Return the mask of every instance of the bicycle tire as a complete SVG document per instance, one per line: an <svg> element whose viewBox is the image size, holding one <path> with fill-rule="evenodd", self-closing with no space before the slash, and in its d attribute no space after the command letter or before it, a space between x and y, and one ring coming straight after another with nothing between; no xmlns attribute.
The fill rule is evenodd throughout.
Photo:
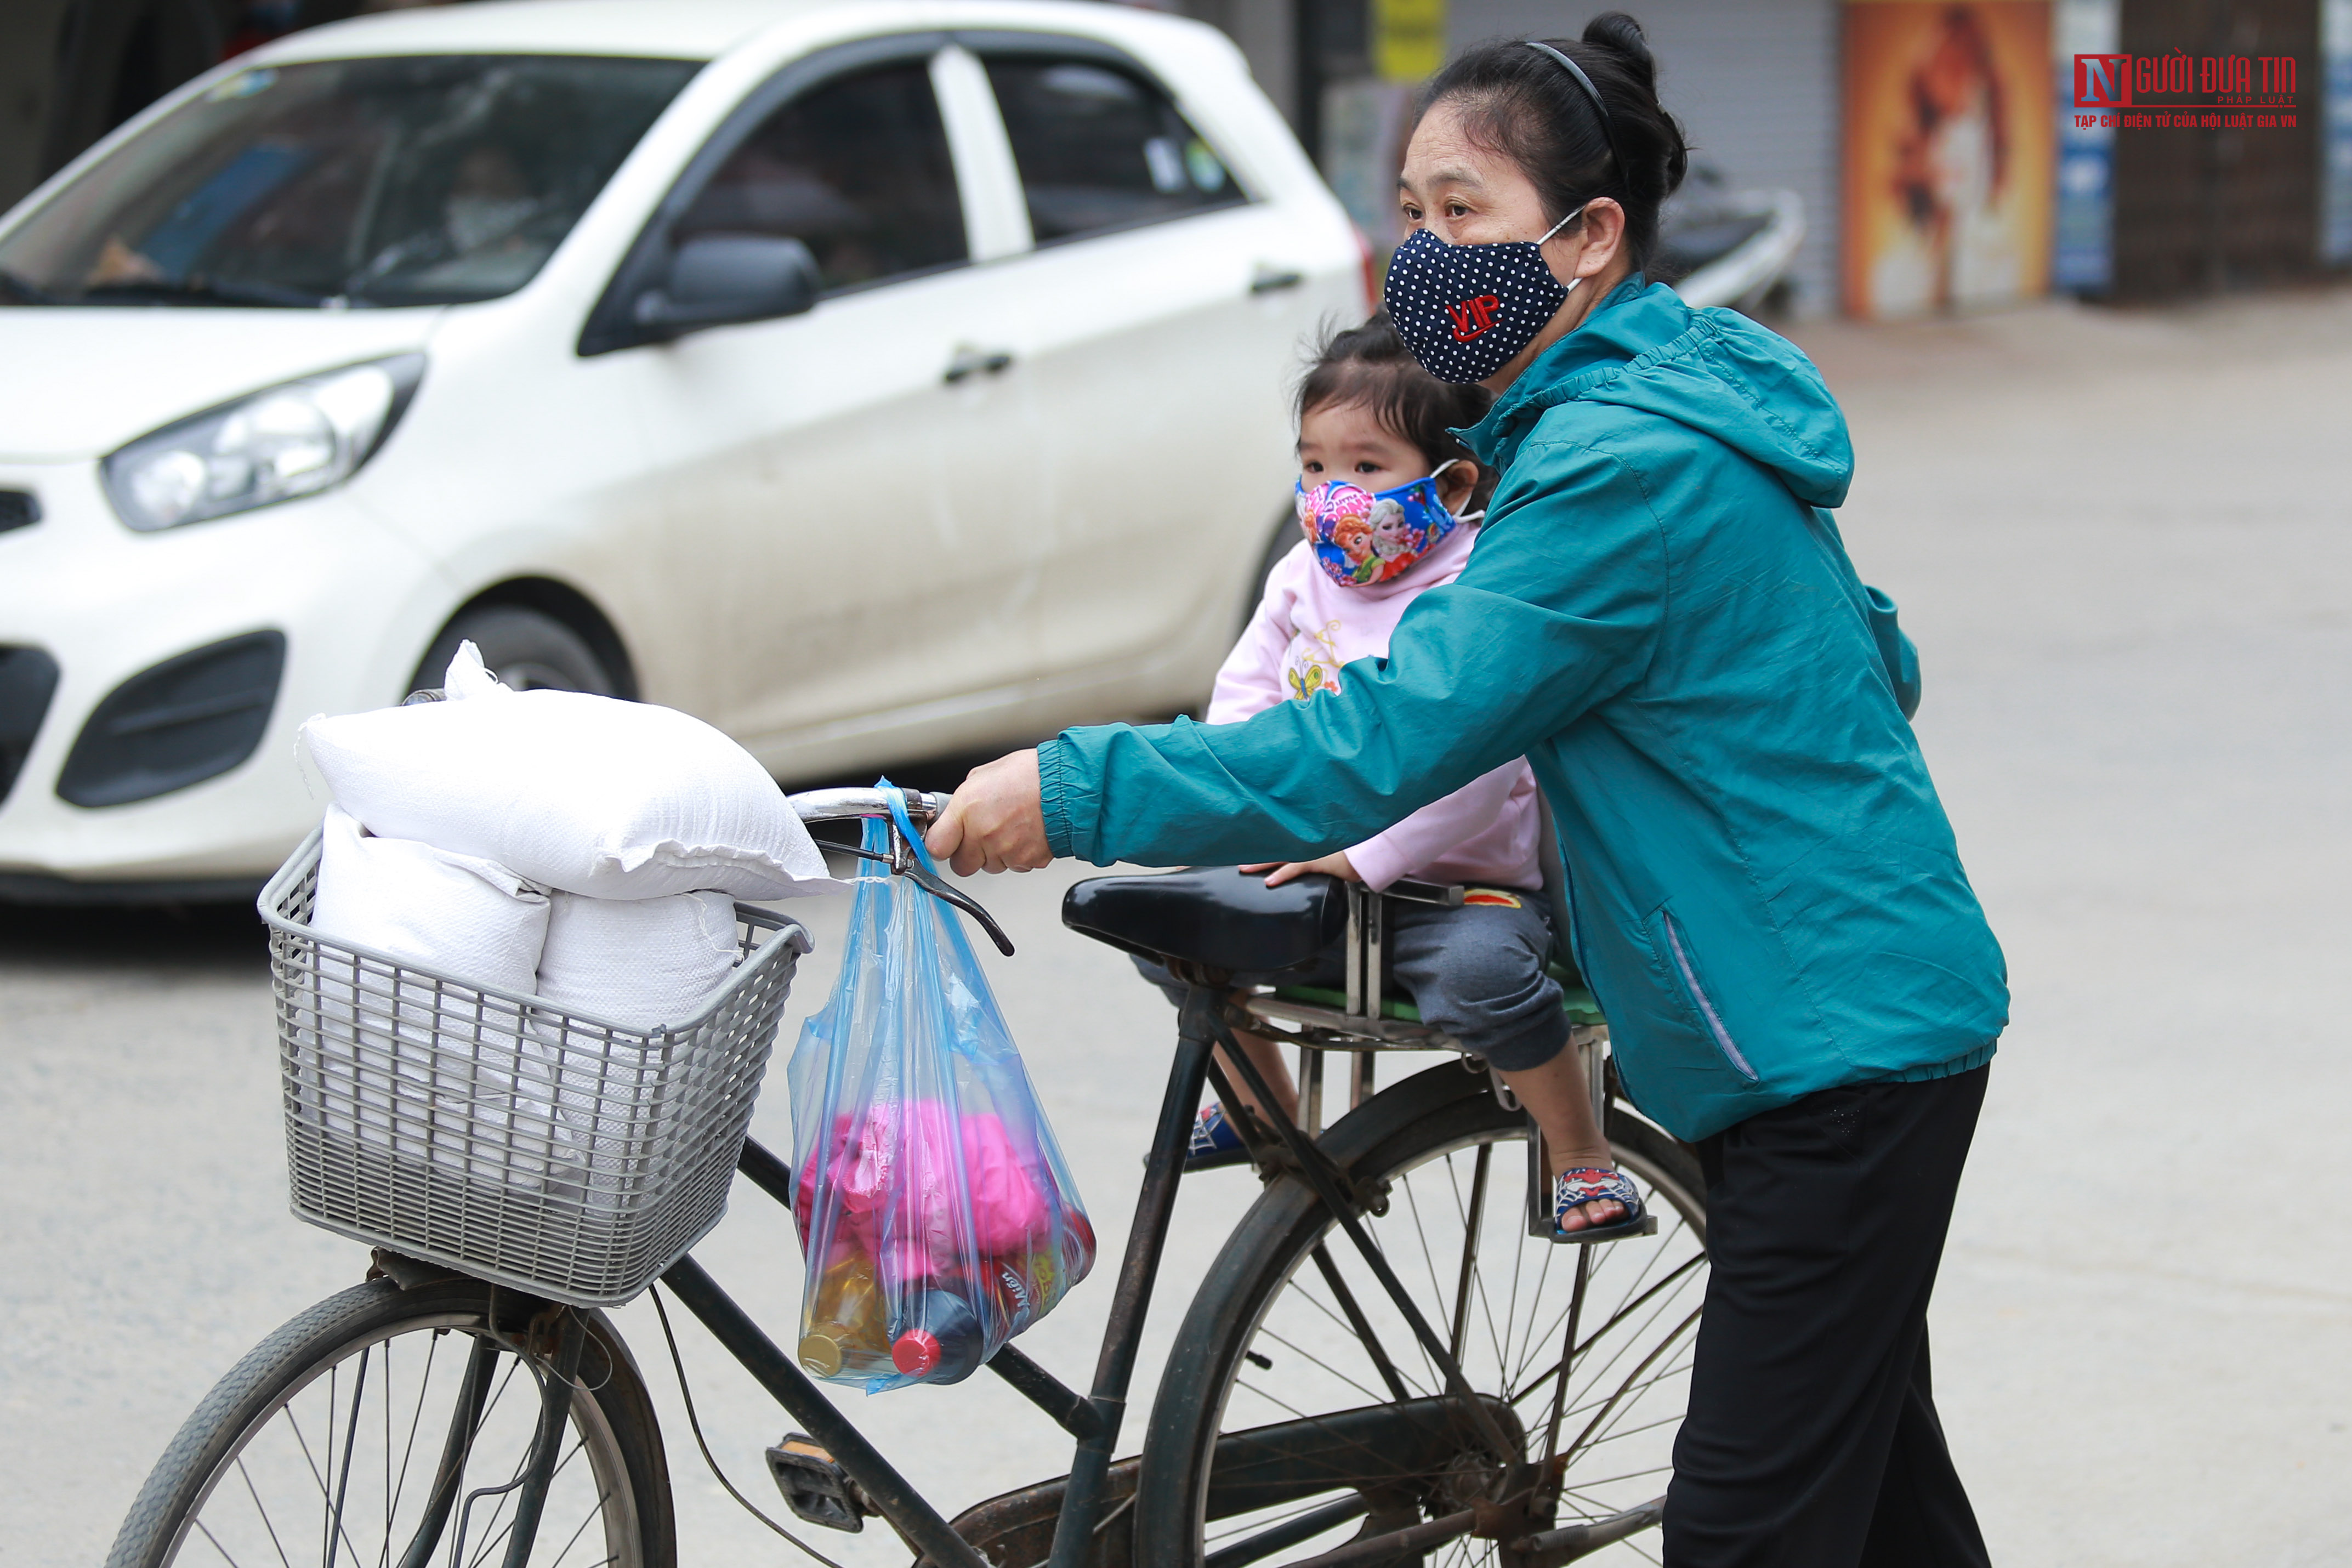
<svg viewBox="0 0 2352 1568"><path fill-rule="evenodd" d="M1211 1493L1222 1435L1230 1464L1234 1432L1252 1425L1230 1414L1244 1363L1277 1298L1327 1240L1331 1259L1354 1250L1302 1178L1292 1175L1273 1182L1244 1217L1196 1294L1171 1349L1144 1444L1134 1521L1137 1568L1196 1568L1217 1549L1227 1563L1252 1561L1250 1551L1281 1562L1336 1544L1331 1533L1349 1521L1332 1518L1321 1536L1293 1536L1276 1552L1270 1531L1235 1547L1211 1540ZM1360 1194L1380 1183L1394 1183L1454 1153L1517 1144L1523 1163L1526 1117L1497 1103L1484 1075L1466 1074L1450 1063L1404 1079L1332 1127L1319 1144L1347 1172ZM1656 1323L1672 1305L1685 1345L1696 1334L1696 1300L1704 1295L1705 1187L1692 1150L1645 1121L1612 1106L1607 1131L1623 1168L1637 1177L1662 1222L1662 1237L1606 1244L1593 1253L1664 1245L1679 1235L1684 1262L1671 1272L1683 1276L1650 1317ZM1391 1500L1388 1519L1361 1526L1365 1535L1427 1521L1451 1506L1423 1495L1409 1510ZM1407 1551L1398 1561L1422 1562L1424 1551L1470 1562L1500 1545L1490 1541ZM1526 1193L1525 1163L1506 1169L1507 1210L1519 1221ZM1299 1423L1315 1419L1313 1408L1275 1398L1256 1402L1262 1412L1289 1410ZM1659 1404L1677 1426L1681 1405L1674 1387L1654 1377ZM1655 1268L1664 1281L1663 1251L1646 1262L1628 1252L1623 1270ZM1663 1421L1643 1439L1654 1448L1672 1441ZM1528 1238L1532 1246L1566 1258L1578 1249ZM1262 1342L1274 1357L1297 1360L1276 1346L1291 1342L1278 1336ZM1587 1519L1607 1511L1589 1495L1580 1494ZM1657 1364L1634 1358L1628 1382ZM1441 1391L1434 1382L1414 1394L1432 1401ZM1410 1273L1401 1254L1390 1258L1401 1279ZM1431 1313L1437 1332L1449 1333L1449 1322ZM1358 1386L1382 1393L1369 1373ZM1572 1467L1564 1489L1579 1493ZM1664 1492L1663 1477L1641 1482ZM1493 1162L1471 1159L1491 1175ZM1687 1355L1676 1348L1667 1364Z"/></svg>
<svg viewBox="0 0 2352 1568"><path fill-rule="evenodd" d="M268 1561L290 1560L283 1531L258 1493L247 1458L252 1446L282 1417L300 1434L291 1405L360 1352L383 1347L376 1395L385 1413L387 1476L394 1411L391 1345L412 1335L432 1333L409 1435L412 1448L421 1434L429 1448L447 1436L422 1418L441 1338L453 1332L471 1345L507 1342L547 1303L471 1279L453 1277L404 1289L391 1279L373 1279L315 1304L256 1345L201 1401L160 1458L123 1521L106 1568L167 1568L214 1531L204 1520L216 1495L231 1510L237 1489L247 1492L273 1549ZM635 1363L604 1313L582 1311L588 1340L572 1398L568 1436L574 1454L587 1454L593 1509L571 1537L575 1543L597 1519L604 1522L603 1551L587 1558L627 1568L676 1568L675 1525L666 1461L656 1413ZM320 1544L333 1561L399 1562L396 1531L414 1530L399 1514L411 1463L401 1466L402 1488L384 1489L384 1550L361 1554L350 1531L363 1523L349 1507L352 1457L342 1456L337 1503ZM498 1415L499 1397L478 1394L458 1485L470 1486L480 1474L519 1473L525 1448L497 1453L476 1440L515 1423ZM570 1561L570 1545L556 1546L569 1526L551 1507L539 1535L531 1563ZM366 1392L364 1355L352 1398L348 1447L355 1452ZM537 1417L537 1386L527 1379L515 1408L529 1423ZM467 1351L486 1366L509 1363L509 1381L520 1370L518 1356ZM329 1431L343 1420L329 1381ZM446 1538L433 1553L436 1563L448 1559ZM240 1485L225 1492L221 1483L234 1472ZM331 1447L326 1473L337 1473ZM235 1557L215 1539L218 1555Z"/></svg>

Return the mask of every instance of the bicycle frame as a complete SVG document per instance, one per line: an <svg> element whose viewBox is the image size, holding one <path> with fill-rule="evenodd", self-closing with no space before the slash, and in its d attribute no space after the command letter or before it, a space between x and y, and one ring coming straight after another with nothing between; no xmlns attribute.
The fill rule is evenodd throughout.
<svg viewBox="0 0 2352 1568"><path fill-rule="evenodd" d="M1055 1536L1053 1568L1080 1564L1101 1512L1102 1489L1122 1420L1142 1325L1170 1226L1193 1111L1205 1079L1212 1040L1206 1030L1182 1031L1155 1132L1130 1238L1118 1278L1091 1393L1081 1396L1009 1343L984 1363L1077 1440ZM867 1494L892 1525L934 1563L962 1568L991 1568L977 1549L965 1542L690 1255L661 1276L677 1298ZM790 1207L792 1173L772 1152L748 1139L738 1169L771 1198Z"/></svg>
<svg viewBox="0 0 2352 1568"><path fill-rule="evenodd" d="M1172 1216L1195 1110L1204 1084L1213 1079L1229 1103L1232 1089L1212 1058L1221 1044L1265 1106L1277 1103L1225 1021L1223 975L1189 973L1174 1055L1089 1392L1081 1396L1009 1343L984 1363L1076 1440L1064 1485L1047 1568L1084 1568L1105 1515L1106 1489L1146 1317ZM902 1536L938 1568L992 1568L690 1255L671 1266L661 1281L867 1496ZM1300 1173L1342 1227L1447 1383L1447 1399L1389 1406L1371 1418L1410 1435L1449 1405L1500 1454L1514 1452L1487 1403L1472 1389L1450 1347L1427 1321L1362 1226L1349 1179L1294 1121L1276 1113L1272 1129L1283 1146L1281 1163ZM879 790L833 790L793 797L804 820L885 816L889 806ZM764 1194L788 1209L793 1198L791 1168L770 1151L747 1138L737 1168ZM1288 1458L1312 1467L1311 1444L1279 1426L1251 1436L1273 1469ZM919 823L934 816L945 798L908 792L908 815ZM1388 1544L1403 1549L1447 1520L1402 1532ZM1359 937L1378 963L1377 923ZM893 870L903 870L910 857L893 853ZM1350 1014L1367 1005L1352 986ZM1379 1546L1364 1541L1345 1552Z"/></svg>

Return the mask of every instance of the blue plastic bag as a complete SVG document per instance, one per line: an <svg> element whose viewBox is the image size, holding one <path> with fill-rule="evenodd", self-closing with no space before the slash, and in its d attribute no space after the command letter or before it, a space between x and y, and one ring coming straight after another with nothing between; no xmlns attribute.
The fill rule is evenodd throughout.
<svg viewBox="0 0 2352 1568"><path fill-rule="evenodd" d="M788 1069L794 1127L795 1204L807 1269L799 1360L814 1376L877 1392L916 1382L955 1383L1044 1316L1092 1267L1096 1238L1020 1058L955 911L911 881L868 860L857 881L841 972L825 1006L806 1022ZM937 873L897 797L895 819L927 869ZM887 853L890 826L868 820L862 847Z"/></svg>

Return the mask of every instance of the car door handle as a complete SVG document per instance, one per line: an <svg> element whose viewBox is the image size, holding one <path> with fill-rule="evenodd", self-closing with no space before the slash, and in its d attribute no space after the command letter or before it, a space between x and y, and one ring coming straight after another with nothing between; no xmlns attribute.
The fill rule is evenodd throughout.
<svg viewBox="0 0 2352 1568"><path fill-rule="evenodd" d="M1000 374L1013 363L1014 356L1010 351L980 349L966 345L959 347L943 374L944 383L955 385L976 374Z"/></svg>
<svg viewBox="0 0 2352 1568"><path fill-rule="evenodd" d="M1305 282L1304 273L1297 270L1282 269L1261 264L1253 278L1248 291L1255 296L1276 292L1297 287Z"/></svg>

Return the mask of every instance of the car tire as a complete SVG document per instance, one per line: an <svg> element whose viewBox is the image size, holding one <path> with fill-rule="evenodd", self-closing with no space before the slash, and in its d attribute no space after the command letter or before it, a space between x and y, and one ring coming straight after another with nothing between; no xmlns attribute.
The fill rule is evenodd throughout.
<svg viewBox="0 0 2352 1568"><path fill-rule="evenodd" d="M446 628L422 659L410 682L410 689L439 688L461 642L473 641L486 666L502 683L517 690L548 689L615 696L618 682L586 638L565 623L544 612L521 605L490 604L462 612Z"/></svg>

